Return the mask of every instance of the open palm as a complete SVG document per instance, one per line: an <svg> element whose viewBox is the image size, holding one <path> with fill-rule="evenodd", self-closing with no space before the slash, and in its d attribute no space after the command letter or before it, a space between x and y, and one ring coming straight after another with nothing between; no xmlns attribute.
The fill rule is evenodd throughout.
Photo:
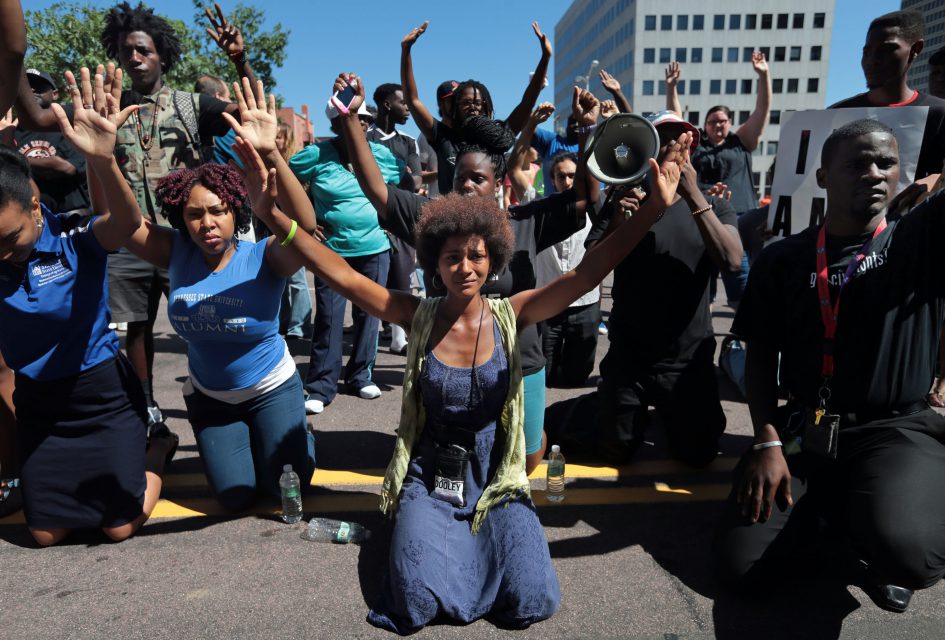
<svg viewBox="0 0 945 640"><path fill-rule="evenodd" d="M278 130L278 119L276 113L275 98L272 94L268 96L268 105L262 81L257 80L255 96L252 90L249 79L244 77L242 81L242 88L235 82L233 88L240 115L240 122L225 112L223 115L236 134L252 145L262 156L276 150L276 138Z"/></svg>
<svg viewBox="0 0 945 640"><path fill-rule="evenodd" d="M70 122L63 108L58 104L52 105L63 134L75 148L88 158L109 159L113 154L118 129L139 106L133 105L120 110L118 102L114 95L107 93L104 88L104 67L100 64L92 82L88 68L83 67L80 72L80 81L77 85L73 72L69 71L65 74L67 83L72 89L72 99L74 108L73 123ZM120 85L121 77L119 69L115 79Z"/></svg>

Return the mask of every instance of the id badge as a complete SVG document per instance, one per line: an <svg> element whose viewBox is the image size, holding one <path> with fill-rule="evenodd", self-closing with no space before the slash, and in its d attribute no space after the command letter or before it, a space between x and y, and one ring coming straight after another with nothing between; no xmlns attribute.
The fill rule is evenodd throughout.
<svg viewBox="0 0 945 640"><path fill-rule="evenodd" d="M838 446L838 436L840 421L840 416L835 414L822 413L818 416L816 411L812 411L807 414L806 424L802 441L802 447L805 452L832 459L836 459Z"/></svg>
<svg viewBox="0 0 945 640"><path fill-rule="evenodd" d="M436 451L436 459L433 496L458 507L466 507L465 492L465 483L469 454L464 448L455 444L438 447Z"/></svg>

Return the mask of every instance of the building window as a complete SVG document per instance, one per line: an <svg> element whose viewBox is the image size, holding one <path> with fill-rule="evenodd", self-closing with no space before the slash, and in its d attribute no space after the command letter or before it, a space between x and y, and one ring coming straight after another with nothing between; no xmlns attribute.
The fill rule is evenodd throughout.
<svg viewBox="0 0 945 640"><path fill-rule="evenodd" d="M801 61L801 46L792 46L790 49L789 61Z"/></svg>
<svg viewBox="0 0 945 640"><path fill-rule="evenodd" d="M796 78L789 78L787 84L787 93L797 93L798 91L799 80Z"/></svg>
<svg viewBox="0 0 945 640"><path fill-rule="evenodd" d="M802 29L804 26L804 13L795 13L793 16L793 28L798 29Z"/></svg>
<svg viewBox="0 0 945 640"><path fill-rule="evenodd" d="M642 84L642 91L643 95L649 96L654 95L654 82L651 80L644 80Z"/></svg>
<svg viewBox="0 0 945 640"><path fill-rule="evenodd" d="M742 62L752 62L753 47L743 47L742 52Z"/></svg>
<svg viewBox="0 0 945 640"><path fill-rule="evenodd" d="M785 59L786 51L786 47L775 47L774 61L779 62L783 62Z"/></svg>
<svg viewBox="0 0 945 640"><path fill-rule="evenodd" d="M672 24L673 20L671 15L662 15L660 22L660 29L663 31L667 31L672 30Z"/></svg>
<svg viewBox="0 0 945 640"><path fill-rule="evenodd" d="M742 110L738 112L738 123L739 125L743 124L747 121L750 116L750 111L746 110Z"/></svg>
<svg viewBox="0 0 945 640"><path fill-rule="evenodd" d="M741 28L741 14L733 14L729 16L729 30L737 30Z"/></svg>
<svg viewBox="0 0 945 640"><path fill-rule="evenodd" d="M686 81L684 80L679 80L677 84L677 91L679 95L685 95L686 91ZM665 82L662 83L665 84Z"/></svg>
<svg viewBox="0 0 945 640"><path fill-rule="evenodd" d="M693 63L702 63L702 48L692 48L690 54L690 61Z"/></svg>
<svg viewBox="0 0 945 640"><path fill-rule="evenodd" d="M744 94L748 94L748 95L752 94L752 79L743 79L741 82L741 93Z"/></svg>
<svg viewBox="0 0 945 640"><path fill-rule="evenodd" d="M813 20L813 28L824 28L825 24L825 13L815 13Z"/></svg>
<svg viewBox="0 0 945 640"><path fill-rule="evenodd" d="M776 125L780 124L781 110L771 110L769 118L769 124Z"/></svg>
<svg viewBox="0 0 945 640"><path fill-rule="evenodd" d="M676 29L681 31L688 30L689 24L689 15L677 15L677 24Z"/></svg>
<svg viewBox="0 0 945 640"><path fill-rule="evenodd" d="M771 54L770 47L760 47L759 49L760 53L762 53L767 61L771 61Z"/></svg>
<svg viewBox="0 0 945 640"><path fill-rule="evenodd" d="M769 141L767 144L767 155L775 156L777 153L778 145L778 141Z"/></svg>
<svg viewBox="0 0 945 640"><path fill-rule="evenodd" d="M715 95L721 94L721 80L717 79L711 79L710 82L710 94Z"/></svg>
<svg viewBox="0 0 945 640"><path fill-rule="evenodd" d="M713 47L712 50L711 62L723 62L723 49L720 47Z"/></svg>
<svg viewBox="0 0 945 640"><path fill-rule="evenodd" d="M761 28L764 29L770 30L772 27L773 18L773 14L762 14L761 21Z"/></svg>
<svg viewBox="0 0 945 640"><path fill-rule="evenodd" d="M675 48L675 60L678 62L683 63L687 62L687 50L684 46L683 48Z"/></svg>
<svg viewBox="0 0 945 640"><path fill-rule="evenodd" d="M783 79L777 78L772 80L772 89L773 93L778 94L783 93Z"/></svg>
<svg viewBox="0 0 945 640"><path fill-rule="evenodd" d="M713 20L713 30L723 30L725 25L725 16L722 14L715 14Z"/></svg>
<svg viewBox="0 0 945 640"><path fill-rule="evenodd" d="M810 56L810 61L820 61L822 58L822 47L818 45L811 47Z"/></svg>
<svg viewBox="0 0 945 640"><path fill-rule="evenodd" d="M757 29L757 14L745 14L745 29L752 30Z"/></svg>
<svg viewBox="0 0 945 640"><path fill-rule="evenodd" d="M787 29L789 20L789 14L785 13L782 13L777 15L777 27L780 31L780 29Z"/></svg>
<svg viewBox="0 0 945 640"><path fill-rule="evenodd" d="M700 125L699 119L700 113L699 111L690 111L688 117L688 121L692 124L696 126Z"/></svg>
<svg viewBox="0 0 945 640"><path fill-rule="evenodd" d="M658 95L665 96L666 94L666 82L661 80L662 81L658 81Z"/></svg>
<svg viewBox="0 0 945 640"><path fill-rule="evenodd" d="M701 79L693 79L689 81L689 95L701 95Z"/></svg>
<svg viewBox="0 0 945 640"><path fill-rule="evenodd" d="M807 93L817 93L819 90L819 78L809 78L807 81Z"/></svg>
<svg viewBox="0 0 945 640"><path fill-rule="evenodd" d="M734 79L727 79L725 82L725 94L729 96L736 94L737 90L737 81Z"/></svg>
<svg viewBox="0 0 945 640"><path fill-rule="evenodd" d="M727 61L731 63L732 62L738 62L739 56L739 51L737 47L729 47L727 51Z"/></svg>
<svg viewBox="0 0 945 640"><path fill-rule="evenodd" d="M645 48L643 52L643 63L655 63L655 48Z"/></svg>
<svg viewBox="0 0 945 640"><path fill-rule="evenodd" d="M671 49L667 47L663 48L660 48L659 53L659 63L667 63L671 62Z"/></svg>
<svg viewBox="0 0 945 640"><path fill-rule="evenodd" d="M656 15L645 15L645 31L656 31Z"/></svg>
<svg viewBox="0 0 945 640"><path fill-rule="evenodd" d="M693 30L704 30L704 15L698 14L693 15Z"/></svg>

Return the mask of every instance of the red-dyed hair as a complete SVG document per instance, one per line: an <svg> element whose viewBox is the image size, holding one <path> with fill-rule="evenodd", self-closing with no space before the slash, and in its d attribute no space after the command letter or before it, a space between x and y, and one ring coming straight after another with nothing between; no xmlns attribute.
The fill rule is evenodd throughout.
<svg viewBox="0 0 945 640"><path fill-rule="evenodd" d="M235 217L236 232L245 233L249 230L252 220L252 211L242 177L237 170L227 165L206 163L194 168L189 168L176 171L159 180L155 192L163 213L173 228L184 232L183 211L194 185L199 184L211 191L229 206Z"/></svg>

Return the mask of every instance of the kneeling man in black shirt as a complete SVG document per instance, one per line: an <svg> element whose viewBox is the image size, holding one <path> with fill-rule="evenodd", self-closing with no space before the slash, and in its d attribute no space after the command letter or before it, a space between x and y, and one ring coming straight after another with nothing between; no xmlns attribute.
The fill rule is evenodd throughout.
<svg viewBox="0 0 945 640"><path fill-rule="evenodd" d="M716 555L723 578L743 587L774 579L798 563L803 548L838 542L831 556L848 554L858 572L856 581L878 606L891 611L905 611L914 590L933 586L945 573L945 420L923 401L933 378L940 329L945 321L945 275L939 262L945 235L945 198L939 193L899 220L886 220L887 207L899 180L899 146L891 129L873 120L859 120L835 130L823 145L817 183L827 191L827 221L766 248L755 263L732 330L747 341L746 383L755 443L739 464L716 540ZM787 407L778 408L779 353L780 381L790 397Z"/></svg>

